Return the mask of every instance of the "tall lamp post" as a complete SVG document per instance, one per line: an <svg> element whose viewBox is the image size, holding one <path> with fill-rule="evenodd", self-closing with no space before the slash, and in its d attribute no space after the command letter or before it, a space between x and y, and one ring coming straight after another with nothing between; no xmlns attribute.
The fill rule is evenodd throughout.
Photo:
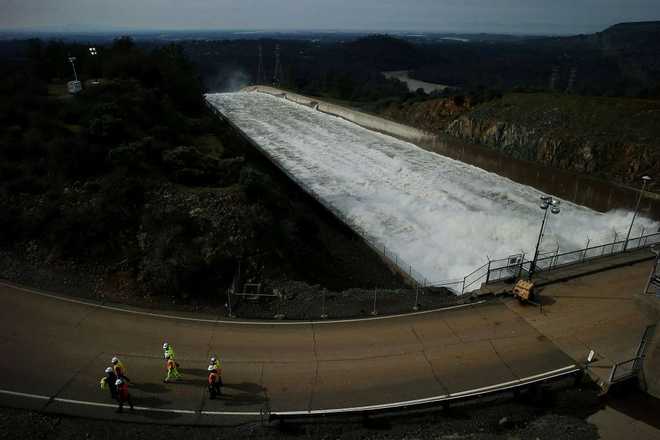
<svg viewBox="0 0 660 440"><path fill-rule="evenodd" d="M642 178L643 185L638 198L634 212L633 216L626 238L623 251L627 250L628 245L631 232L637 215L638 215L639 209L646 185L650 180L652 180L650 176L645 175Z"/></svg>
<svg viewBox="0 0 660 440"><path fill-rule="evenodd" d="M94 47L89 47L88 49L91 57L94 58L98 55L98 52L96 48ZM97 79L93 79L95 80L92 80L92 84L94 85L98 84L98 80Z"/></svg>
<svg viewBox="0 0 660 440"><path fill-rule="evenodd" d="M560 212L559 204L560 206L560 201L553 198L549 196L540 196L541 202L540 207L544 212L543 218L537 242L536 246L533 260L530 267L529 280L531 281L534 274L536 270L536 266L539 252L539 248L543 237L544 229L547 219L548 210L555 215Z"/></svg>
<svg viewBox="0 0 660 440"><path fill-rule="evenodd" d="M77 81L78 81L77 72L76 73L75 65L76 57L69 57L68 60L71 63L74 75L74 80Z"/></svg>

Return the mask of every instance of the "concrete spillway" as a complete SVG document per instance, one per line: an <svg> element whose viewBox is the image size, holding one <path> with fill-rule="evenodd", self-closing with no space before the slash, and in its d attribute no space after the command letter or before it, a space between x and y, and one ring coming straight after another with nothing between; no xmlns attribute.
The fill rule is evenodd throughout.
<svg viewBox="0 0 660 440"><path fill-rule="evenodd" d="M337 117L263 93L207 94L207 100L310 192L341 215L347 223L371 243L391 249L431 282L461 278L491 258L500 258L521 252L533 254L543 212L538 207L540 193L536 190L483 170L422 149L412 144L366 129ZM584 247L589 237L591 243L612 241L615 232L625 235L633 213L625 211L603 213L563 201L561 214L550 217L542 247L546 250L571 250ZM638 236L642 230L658 230L658 223L639 217L632 235Z"/></svg>

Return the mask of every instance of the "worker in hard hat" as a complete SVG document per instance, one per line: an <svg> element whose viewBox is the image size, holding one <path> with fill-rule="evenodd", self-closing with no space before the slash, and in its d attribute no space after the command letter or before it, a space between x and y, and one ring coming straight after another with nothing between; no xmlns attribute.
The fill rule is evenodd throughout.
<svg viewBox="0 0 660 440"><path fill-rule="evenodd" d="M214 367L214 365L208 365L208 385L209 395L210 399L215 399L216 396L221 394L221 387L222 383L221 376L219 370Z"/></svg>
<svg viewBox="0 0 660 440"><path fill-rule="evenodd" d="M101 390L108 388L110 392L112 399L117 399L117 388L115 384L117 379L117 377L112 367L107 367L105 370L105 375L100 381L100 386Z"/></svg>
<svg viewBox="0 0 660 440"><path fill-rule="evenodd" d="M120 378L118 378L115 383L117 388L118 396L118 402L119 406L116 412L122 412L124 403L128 403L132 412L134 408L128 389L128 385L126 381Z"/></svg>
<svg viewBox="0 0 660 440"><path fill-rule="evenodd" d="M163 344L164 358L167 359L167 355L169 355L171 359L175 360L175 353L173 347L168 342L164 342Z"/></svg>
<svg viewBox="0 0 660 440"><path fill-rule="evenodd" d="M176 380L181 378L181 374L179 373L177 365L173 358L168 354L164 356L166 356L166 365L167 373L166 377L163 382L167 383L172 380Z"/></svg>
<svg viewBox="0 0 660 440"><path fill-rule="evenodd" d="M130 381L130 380L126 375L126 368L125 366L118 357L115 356L111 359L112 367L117 378L125 379L126 381Z"/></svg>
<svg viewBox="0 0 660 440"><path fill-rule="evenodd" d="M209 365L213 366L219 371L221 371L221 365L219 360L216 355L212 355L210 359Z"/></svg>

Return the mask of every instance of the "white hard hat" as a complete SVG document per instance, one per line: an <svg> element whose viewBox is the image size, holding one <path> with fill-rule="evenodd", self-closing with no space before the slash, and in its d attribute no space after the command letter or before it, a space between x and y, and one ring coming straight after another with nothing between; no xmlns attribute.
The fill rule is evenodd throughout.
<svg viewBox="0 0 660 440"><path fill-rule="evenodd" d="M167 349L169 346L168 342L164 342L163 345L163 349Z"/></svg>
<svg viewBox="0 0 660 440"><path fill-rule="evenodd" d="M113 369L111 367L107 367L105 370L105 373L109 373L113 372Z"/></svg>
<svg viewBox="0 0 660 440"><path fill-rule="evenodd" d="M208 371L212 371L216 369L217 368L213 365L209 365L208 367Z"/></svg>
<svg viewBox="0 0 660 440"><path fill-rule="evenodd" d="M119 359L117 357L113 357L111 360L112 363L114 364L118 363Z"/></svg>
<svg viewBox="0 0 660 440"><path fill-rule="evenodd" d="M214 363L215 363L217 359L216 358L215 356L212 356L210 359L211 362Z"/></svg>
<svg viewBox="0 0 660 440"><path fill-rule="evenodd" d="M123 384L123 380L121 379L117 379L115 383L116 386L120 386L119 385Z"/></svg>

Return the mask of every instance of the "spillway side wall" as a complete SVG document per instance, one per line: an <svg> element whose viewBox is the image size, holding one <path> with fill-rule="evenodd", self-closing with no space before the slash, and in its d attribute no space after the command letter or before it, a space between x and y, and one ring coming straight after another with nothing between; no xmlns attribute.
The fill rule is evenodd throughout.
<svg viewBox="0 0 660 440"><path fill-rule="evenodd" d="M550 167L534 162L511 158L496 151L443 134L433 134L379 117L268 86L252 86L243 90L265 93L316 109L325 113L342 118L368 129L380 132L417 145L422 148L483 169L508 178L516 182L533 187L541 191L601 212L617 209L634 209L640 190L587 176ZM646 192L640 205L640 211L646 216L660 221L660 195Z"/></svg>
<svg viewBox="0 0 660 440"><path fill-rule="evenodd" d="M554 195L577 204L602 212L618 209L633 210L640 193L640 190L571 172L545 166L539 163L510 158L498 152L445 135L437 135L434 139L416 144L423 148L503 176L522 184L531 186L542 192ZM660 196L654 193L645 192L640 205L640 213L653 219L660 220Z"/></svg>
<svg viewBox="0 0 660 440"><path fill-rule="evenodd" d="M292 182L308 194L328 212L356 234L381 260L392 272L400 276L405 283L413 288L422 285L424 280L417 280L412 275L412 270L408 271L404 262L403 267L389 255L373 243L346 221L344 217L332 206L326 202L306 185L300 181L293 175L275 158L265 149L249 136L229 118L225 115L208 101L206 101L207 107L218 117L228 124L234 132L255 150L273 164Z"/></svg>

